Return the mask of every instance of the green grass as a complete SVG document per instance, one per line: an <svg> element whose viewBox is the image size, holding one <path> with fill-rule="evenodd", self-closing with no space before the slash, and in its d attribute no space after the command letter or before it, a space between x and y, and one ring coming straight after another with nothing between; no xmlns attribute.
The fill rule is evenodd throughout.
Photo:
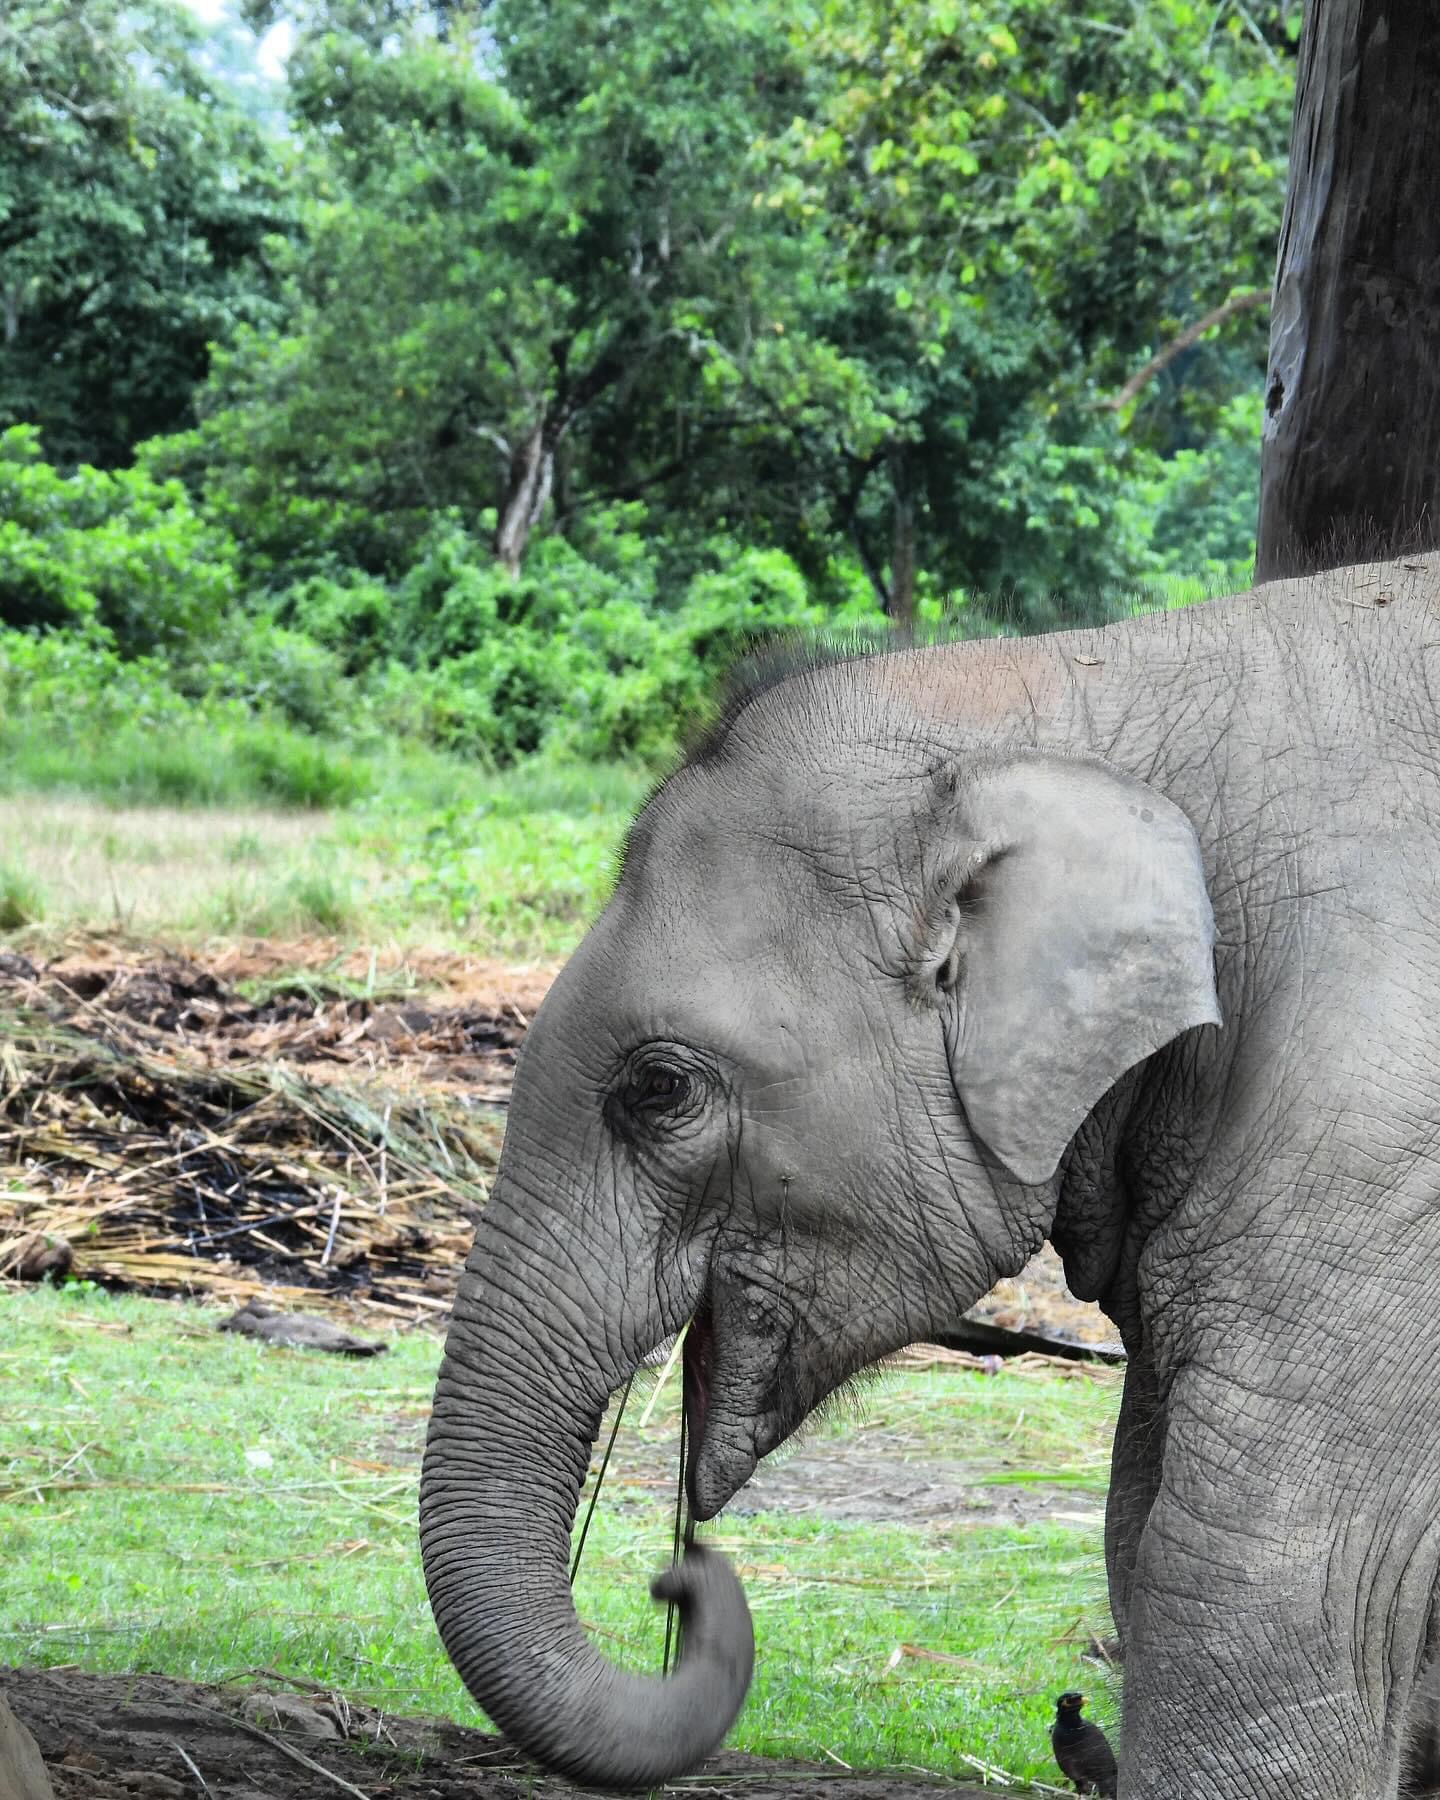
<svg viewBox="0 0 1440 1800"><path fill-rule="evenodd" d="M0 1659L219 1679L262 1666L312 1678L389 1709L476 1717L443 1655L425 1602L414 1529L419 1444L440 1345L428 1336L399 1337L385 1359L359 1364L267 1348L213 1332L214 1312L69 1290L8 1298L0 1353L0 1515L7 1554L0 1568ZM1098 1515L1018 1527L955 1523L858 1523L774 1514L724 1517L710 1534L737 1559L755 1613L757 1680L731 1740L739 1749L870 1766L907 1765L966 1774L965 1754L1031 1778L1054 1779L1046 1738L1055 1693L1073 1685L1099 1687L1093 1710L1106 1718L1109 1698L1079 1654L1089 1628L1105 1629ZM1118 1397L1114 1378L1061 1381L1046 1373L920 1373L885 1377L871 1392L864 1417L828 1422L817 1431L831 1457L865 1431L901 1438L914 1454L972 1461L982 1483L1021 1472L1095 1488ZM664 1617L646 1598L649 1577L668 1557L676 1417L668 1390L648 1428L626 1421L576 1589L580 1611L609 1653L634 1668L658 1668Z"/></svg>
<svg viewBox="0 0 1440 1800"><path fill-rule="evenodd" d="M385 887L377 898L377 921L390 929L417 916L496 953L532 957L558 954L572 948L609 897L625 830L649 783L643 772L623 767L522 767L502 775L471 779L443 805L369 803L336 820L335 842L355 859L368 859L388 872Z"/></svg>
<svg viewBox="0 0 1440 1800"><path fill-rule="evenodd" d="M354 943L451 944L511 959L547 959L568 953L606 901L625 828L649 785L645 771L621 765L530 764L499 774L428 753L372 763L369 796L328 812L223 808L190 804L121 806L109 791L107 765L97 764L92 798L58 787L0 794L0 931L20 929L43 918L48 927L119 927L136 934L182 939L323 934ZM85 772L77 764L70 772L78 789Z"/></svg>
<svg viewBox="0 0 1440 1800"><path fill-rule="evenodd" d="M320 810L349 806L362 801L434 812L462 803L474 792L505 810L568 811L593 799L594 775L591 766L536 758L501 773L478 761L402 740L389 745L325 740L271 719L256 718L215 724L198 717L99 730L87 723L75 729L62 719L26 714L0 720L0 794L63 794L93 798L118 806L239 807L252 804ZM643 793L646 777L617 763L599 785L613 798Z"/></svg>
<svg viewBox="0 0 1440 1800"><path fill-rule="evenodd" d="M0 792L58 792L98 796L118 805L179 805L230 806L257 802L293 807L326 807L347 803L376 788L377 762L351 755L303 733L266 721L213 727L200 721L123 728L98 735L89 730L71 731L57 722L23 717L0 723Z"/></svg>
<svg viewBox="0 0 1440 1800"><path fill-rule="evenodd" d="M219 889L206 905L203 916L215 931L225 936L291 937L318 934L341 937L353 932L361 916L351 884L327 868L312 865L269 879L240 879Z"/></svg>
<svg viewBox="0 0 1440 1800"><path fill-rule="evenodd" d="M0 931L20 930L40 922L45 914L45 900L38 884L26 871L7 862L0 862Z"/></svg>

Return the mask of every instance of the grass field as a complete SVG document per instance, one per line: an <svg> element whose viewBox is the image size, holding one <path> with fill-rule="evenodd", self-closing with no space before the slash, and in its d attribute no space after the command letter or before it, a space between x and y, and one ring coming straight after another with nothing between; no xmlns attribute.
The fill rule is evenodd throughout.
<svg viewBox="0 0 1440 1800"><path fill-rule="evenodd" d="M459 945L483 954L528 959L560 955L572 948L607 896L625 827L649 785L645 773L622 766L532 765L498 776L434 757L395 765L387 782L366 797L326 811L244 805L139 805L66 788L0 790L0 932L94 928L175 940L323 934L344 942Z"/></svg>
<svg viewBox="0 0 1440 1800"><path fill-rule="evenodd" d="M430 1335L399 1337L386 1358L360 1363L278 1350L213 1332L216 1312L74 1290L10 1297L0 1347L0 1516L7 1553L0 1568L0 1660L219 1678L260 1666L324 1682L389 1709L475 1716L438 1644L423 1591L414 1525L418 1460L439 1345ZM1085 1685L1102 1720L1112 1711L1103 1681L1079 1653L1105 1622L1099 1517L1118 1378L929 1371L886 1376L870 1391L864 1413L823 1424L806 1455L858 1456L877 1433L909 1463L939 1458L967 1467L978 1497L1040 1485L1069 1498L1027 1523L863 1519L727 1514L710 1534L736 1558L752 1602L757 1632L757 1678L732 1740L738 1748L817 1760L974 1774L969 1757L1039 1781L1056 1779L1046 1736L1056 1691ZM668 1388L644 1429L633 1399L576 1584L579 1609L610 1654L638 1669L659 1667L664 1617L647 1599L648 1578L668 1557L677 1417Z"/></svg>

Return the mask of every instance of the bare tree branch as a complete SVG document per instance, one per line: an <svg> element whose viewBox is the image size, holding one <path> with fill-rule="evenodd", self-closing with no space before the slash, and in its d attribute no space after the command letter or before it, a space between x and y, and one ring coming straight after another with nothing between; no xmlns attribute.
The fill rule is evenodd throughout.
<svg viewBox="0 0 1440 1800"><path fill-rule="evenodd" d="M1208 331L1235 316L1269 303L1270 295L1267 290L1254 289L1237 293L1186 328L1129 378L1116 394L1098 403L1102 410L1119 411L1132 401L1148 383Z"/></svg>

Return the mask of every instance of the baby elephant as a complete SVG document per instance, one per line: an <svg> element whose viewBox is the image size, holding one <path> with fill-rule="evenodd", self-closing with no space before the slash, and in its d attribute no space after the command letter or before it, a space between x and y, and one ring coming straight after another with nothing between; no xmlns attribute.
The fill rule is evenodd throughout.
<svg viewBox="0 0 1440 1800"><path fill-rule="evenodd" d="M1098 1726L1082 1717L1085 1696L1073 1690L1058 1696L1056 1716L1051 1732L1052 1750L1061 1771L1074 1785L1078 1793L1113 1797L1118 1795L1118 1777L1116 1760L1104 1733Z"/></svg>

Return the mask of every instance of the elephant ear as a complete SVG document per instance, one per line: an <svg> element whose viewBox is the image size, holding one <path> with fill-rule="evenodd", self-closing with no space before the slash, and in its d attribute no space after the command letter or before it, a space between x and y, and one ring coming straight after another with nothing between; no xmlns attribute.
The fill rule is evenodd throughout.
<svg viewBox="0 0 1440 1800"><path fill-rule="evenodd" d="M1097 759L1022 753L1010 760L937 773L936 858L915 980L947 1014L947 1042L954 1085L973 1131L1012 1175L1031 1185L1048 1180L1086 1114L1126 1071L1191 1027L1221 1023L1213 966L1213 917L1196 832L1181 810L1144 783Z"/></svg>

